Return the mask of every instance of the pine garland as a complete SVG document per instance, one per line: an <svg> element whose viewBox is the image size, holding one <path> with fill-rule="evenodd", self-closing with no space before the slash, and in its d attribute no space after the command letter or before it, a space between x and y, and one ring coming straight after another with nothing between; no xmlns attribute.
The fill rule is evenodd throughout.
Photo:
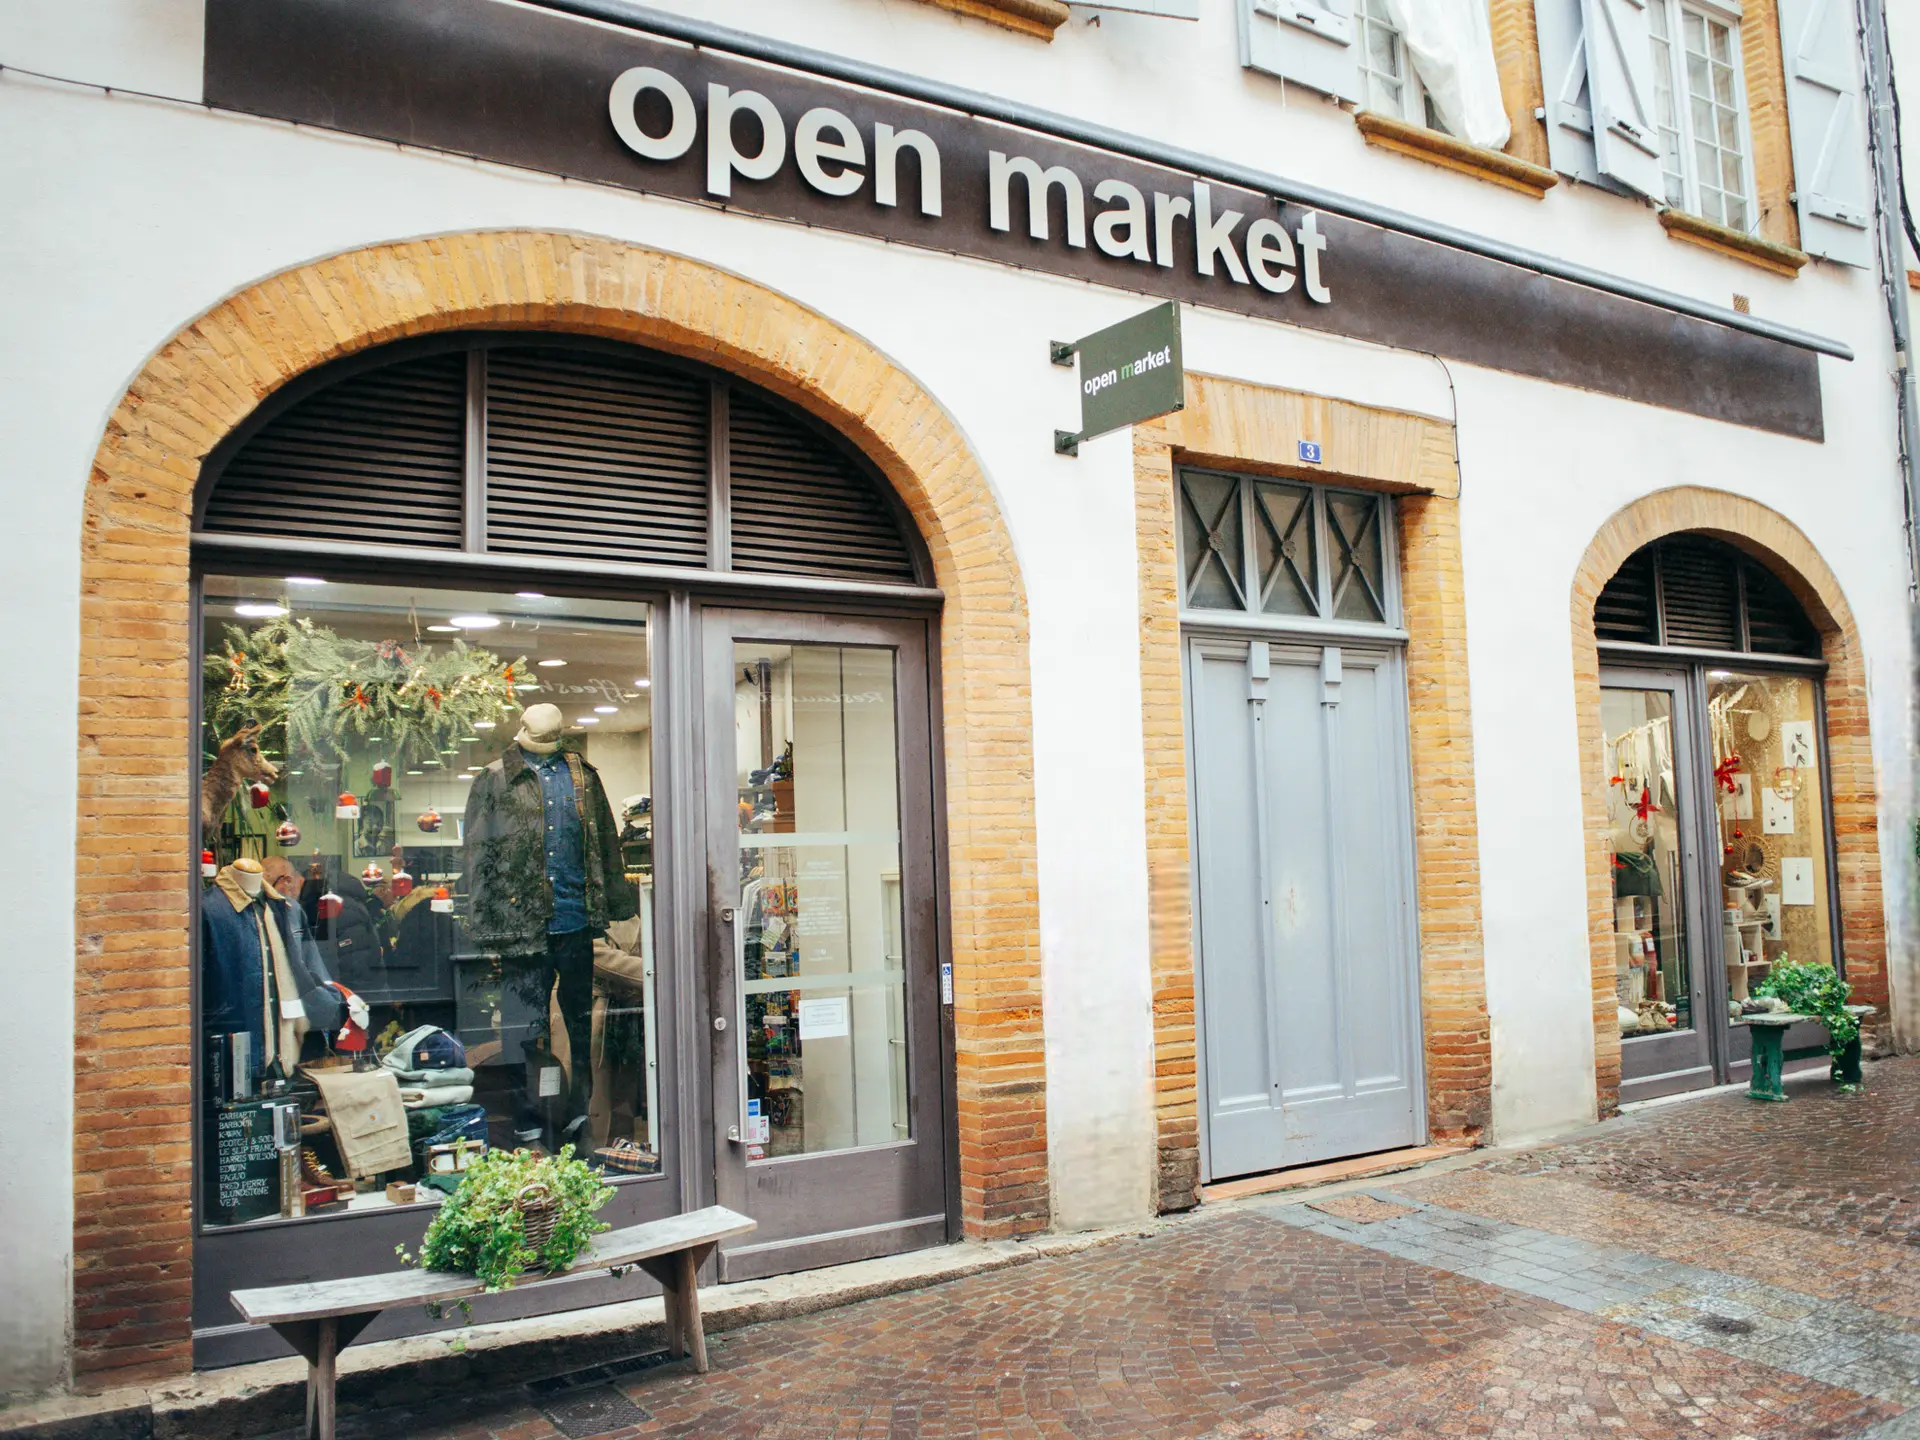
<svg viewBox="0 0 1920 1440"><path fill-rule="evenodd" d="M520 705L516 687L531 675L525 657L506 665L491 651L456 640L445 647L347 639L307 619L282 618L250 631L227 625L223 649L207 654L204 683L209 740L213 743L248 724L260 724L262 743L296 761L306 758L347 760L353 747L379 749L397 764L432 757L473 732L474 723L496 721Z"/></svg>

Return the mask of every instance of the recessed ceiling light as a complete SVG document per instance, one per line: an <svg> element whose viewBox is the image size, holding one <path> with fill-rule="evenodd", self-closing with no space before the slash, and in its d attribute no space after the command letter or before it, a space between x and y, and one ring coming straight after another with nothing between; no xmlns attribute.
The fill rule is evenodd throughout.
<svg viewBox="0 0 1920 1440"><path fill-rule="evenodd" d="M578 718L577 723L583 725L587 725L600 723L598 716L589 715Z"/></svg>
<svg viewBox="0 0 1920 1440"><path fill-rule="evenodd" d="M536 682L520 682L515 684L513 688L517 691L536 691L541 688Z"/></svg>
<svg viewBox="0 0 1920 1440"><path fill-rule="evenodd" d="M650 679L642 677L635 680L636 687L644 689L650 687Z"/></svg>
<svg viewBox="0 0 1920 1440"><path fill-rule="evenodd" d="M497 628L501 622L497 617L483 614L468 614L451 616L448 623L462 630L479 630Z"/></svg>
<svg viewBox="0 0 1920 1440"><path fill-rule="evenodd" d="M459 627L452 625L430 625L426 627L428 631L435 633L458 633Z"/></svg>
<svg viewBox="0 0 1920 1440"><path fill-rule="evenodd" d="M320 586L327 583L324 579L307 576L287 576L284 583L295 586Z"/></svg>
<svg viewBox="0 0 1920 1440"><path fill-rule="evenodd" d="M543 592L529 591L515 592L518 598L534 600L547 598Z"/></svg>
<svg viewBox="0 0 1920 1440"><path fill-rule="evenodd" d="M266 602L245 602L234 605L234 614L251 618L270 618L283 617L289 613L287 607L278 604Z"/></svg>
<svg viewBox="0 0 1920 1440"><path fill-rule="evenodd" d="M1710 678L1721 679L1731 678L1733 673L1732 671L1721 669L1716 669L1708 671Z"/></svg>
<svg viewBox="0 0 1920 1440"><path fill-rule="evenodd" d="M462 773L455 778L462 782L471 782L476 778L474 774L468 773Z"/></svg>
<svg viewBox="0 0 1920 1440"><path fill-rule="evenodd" d="M421 775L424 773L422 769L408 769L405 773L409 775Z"/></svg>
<svg viewBox="0 0 1920 1440"><path fill-rule="evenodd" d="M305 772L299 769L296 769L289 772L291 776L303 776Z"/></svg>
<svg viewBox="0 0 1920 1440"><path fill-rule="evenodd" d="M537 665L543 668L554 668L563 667L569 664L567 660L559 658L549 658L538 660Z"/></svg>
<svg viewBox="0 0 1920 1440"><path fill-rule="evenodd" d="M618 713L618 707L613 705L603 705L594 707L596 712L603 715Z"/></svg>
<svg viewBox="0 0 1920 1440"><path fill-rule="evenodd" d="M428 759L423 761L423 765L429 768L442 768L442 762L437 759Z"/></svg>
<svg viewBox="0 0 1920 1440"><path fill-rule="evenodd" d="M483 730L495 728L497 722L491 721L475 721L473 724L475 729L479 730Z"/></svg>
<svg viewBox="0 0 1920 1440"><path fill-rule="evenodd" d="M481 738L477 735L469 735L461 737L463 743L477 743Z"/></svg>
<svg viewBox="0 0 1920 1440"><path fill-rule="evenodd" d="M440 751L439 753L443 755L453 755L457 753L457 748L448 748Z"/></svg>

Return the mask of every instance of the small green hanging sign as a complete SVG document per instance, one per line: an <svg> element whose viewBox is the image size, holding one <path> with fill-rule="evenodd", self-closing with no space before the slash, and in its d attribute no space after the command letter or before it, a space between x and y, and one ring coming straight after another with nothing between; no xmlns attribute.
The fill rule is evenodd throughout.
<svg viewBox="0 0 1920 1440"><path fill-rule="evenodd" d="M1050 342L1050 358L1055 365L1070 366L1078 355L1081 402L1081 425L1078 432L1055 431L1055 449L1059 454L1076 455L1081 441L1184 408L1184 383L1178 303L1169 301L1072 343Z"/></svg>

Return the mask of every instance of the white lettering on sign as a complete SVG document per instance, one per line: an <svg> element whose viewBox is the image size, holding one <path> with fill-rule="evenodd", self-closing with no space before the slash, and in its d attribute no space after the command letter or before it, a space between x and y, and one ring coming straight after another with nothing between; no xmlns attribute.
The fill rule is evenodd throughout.
<svg viewBox="0 0 1920 1440"><path fill-rule="evenodd" d="M1298 285L1308 300L1324 306L1333 299L1321 267L1327 245L1314 212L1306 212L1291 233L1278 219L1260 216L1242 229L1243 212L1217 209L1212 185L1195 179L1190 197L1155 192L1150 200L1133 184L1105 177L1089 185L1070 167L992 149L987 155L987 224L994 231L1013 234L1016 194L1025 203L1025 232L1034 241L1053 242L1052 201L1058 196L1065 229L1057 240L1072 249L1086 249L1090 217L1094 247L1109 257L1172 268L1178 223L1189 224L1196 274L1283 295ZM927 217L943 217L941 153L929 134L874 122L870 147L856 122L838 110L818 105L802 114L789 139L786 119L767 95L710 83L706 95L706 192L730 199L735 178L763 182L777 175L790 157L806 186L835 200L857 196L871 181L874 204L898 206L901 157L910 151L918 177L918 210ZM687 86L663 69L644 65L626 70L613 81L609 94L609 117L621 143L645 160L678 161L695 146L701 121ZM664 132L654 136L639 122L638 102L651 93L665 99L669 120ZM743 150L740 121L745 116L758 124L758 147ZM1088 193L1097 207L1089 218Z"/></svg>
<svg viewBox="0 0 1920 1440"><path fill-rule="evenodd" d="M1088 377L1083 382L1083 393L1089 397L1123 380L1134 378L1151 370L1160 368L1172 363L1171 345L1148 353L1133 361L1118 367L1113 367L1100 374Z"/></svg>

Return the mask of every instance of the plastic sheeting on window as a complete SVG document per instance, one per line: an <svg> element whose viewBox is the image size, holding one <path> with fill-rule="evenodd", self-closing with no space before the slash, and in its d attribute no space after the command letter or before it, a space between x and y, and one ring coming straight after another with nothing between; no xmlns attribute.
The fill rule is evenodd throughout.
<svg viewBox="0 0 1920 1440"><path fill-rule="evenodd" d="M1453 136L1484 148L1503 149L1511 135L1494 56L1486 0L1385 0L1392 24L1400 32L1406 52L1426 89L1441 123Z"/></svg>

